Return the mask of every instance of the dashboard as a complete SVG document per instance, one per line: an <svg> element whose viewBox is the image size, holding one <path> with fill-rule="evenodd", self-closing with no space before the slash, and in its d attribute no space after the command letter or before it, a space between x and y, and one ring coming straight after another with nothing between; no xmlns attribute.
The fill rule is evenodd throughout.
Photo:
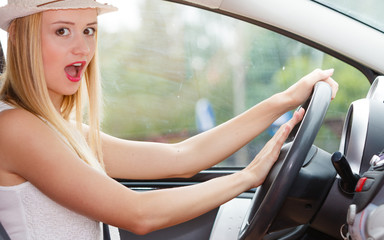
<svg viewBox="0 0 384 240"><path fill-rule="evenodd" d="M348 212L344 232L342 234L345 239L351 238L355 240L363 240L367 239L372 240L384 239L384 230L383 226L384 212L384 189L382 186L384 182L384 126L383 122L384 116L384 77L382 76L376 78L369 91L366 98L355 101L351 104L345 120L340 147L340 151L344 154L350 165L353 173L359 173L359 179L356 185L353 199L348 208Z"/></svg>

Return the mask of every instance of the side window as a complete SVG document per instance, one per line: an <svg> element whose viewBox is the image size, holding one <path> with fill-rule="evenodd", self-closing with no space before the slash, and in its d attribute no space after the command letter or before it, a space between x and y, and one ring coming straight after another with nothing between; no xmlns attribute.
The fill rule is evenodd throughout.
<svg viewBox="0 0 384 240"><path fill-rule="evenodd" d="M338 150L342 126L348 106L353 100L364 97L369 87L369 81L363 87L355 82L365 77L352 67L320 51L278 34L251 24L204 10L164 1L131 0L131 1L116 0L112 3L119 7L119 12L100 17L99 44L101 71L103 80L105 107L102 127L105 132L120 137L129 139L172 143L180 141L220 124L276 93L284 90L315 68L335 68L334 78L341 86L337 97L332 103L316 141L316 145L330 152ZM221 167L245 166L273 135L275 130L292 113L288 113L248 145L219 165Z"/></svg>

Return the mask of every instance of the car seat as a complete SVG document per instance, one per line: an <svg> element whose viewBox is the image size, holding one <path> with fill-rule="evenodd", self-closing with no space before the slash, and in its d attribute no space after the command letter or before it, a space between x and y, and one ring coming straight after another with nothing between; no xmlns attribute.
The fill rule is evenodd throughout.
<svg viewBox="0 0 384 240"><path fill-rule="evenodd" d="M4 54L1 43L0 41L0 75L3 71L5 66L5 59Z"/></svg>
<svg viewBox="0 0 384 240"><path fill-rule="evenodd" d="M0 221L0 240L10 240L10 238L6 231L5 230L2 224L1 223Z"/></svg>

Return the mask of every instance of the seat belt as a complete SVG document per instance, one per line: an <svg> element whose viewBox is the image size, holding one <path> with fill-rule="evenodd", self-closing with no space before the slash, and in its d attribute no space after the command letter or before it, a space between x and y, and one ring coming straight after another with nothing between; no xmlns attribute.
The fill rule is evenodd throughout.
<svg viewBox="0 0 384 240"><path fill-rule="evenodd" d="M0 240L11 240L9 236L1 223L0 221Z"/></svg>

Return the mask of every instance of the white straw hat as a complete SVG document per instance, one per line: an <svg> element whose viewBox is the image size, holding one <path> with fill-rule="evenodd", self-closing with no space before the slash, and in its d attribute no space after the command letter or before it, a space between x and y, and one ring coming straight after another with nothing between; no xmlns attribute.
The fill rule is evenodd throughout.
<svg viewBox="0 0 384 240"><path fill-rule="evenodd" d="M111 5L99 3L94 0L8 0L8 4L0 8L0 28L7 31L10 24L14 19L34 14L40 12L48 10L73 9L77 9L96 8L99 15L105 13L118 10L117 8Z"/></svg>

